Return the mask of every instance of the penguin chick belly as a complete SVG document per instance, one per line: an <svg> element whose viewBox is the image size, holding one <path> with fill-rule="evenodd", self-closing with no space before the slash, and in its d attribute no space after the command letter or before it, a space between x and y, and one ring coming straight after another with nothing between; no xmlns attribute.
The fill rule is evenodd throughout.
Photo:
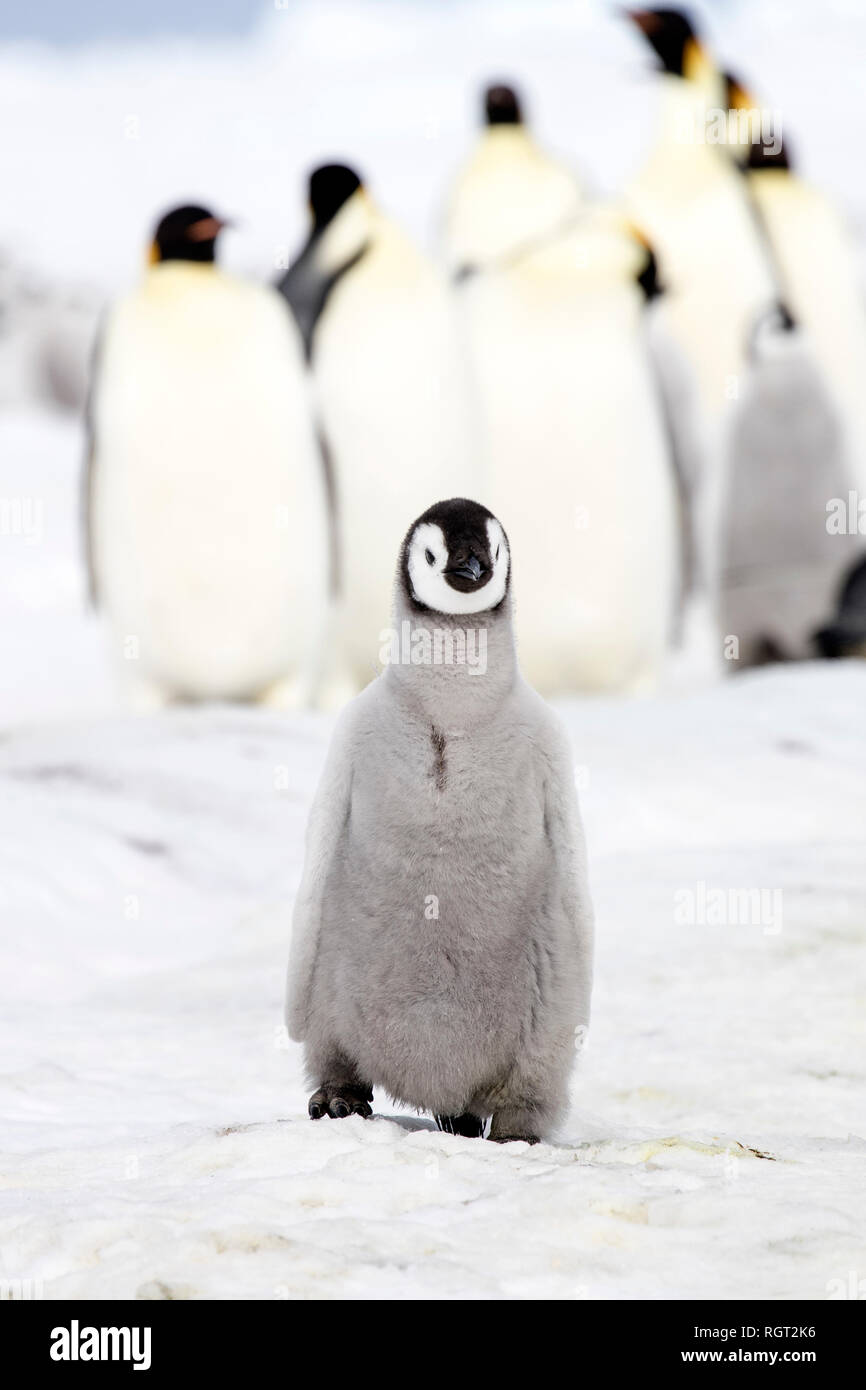
<svg viewBox="0 0 866 1390"><path fill-rule="evenodd" d="M444 789L437 785L434 763L407 779L405 767L393 775L412 784L410 798L382 796L381 774L355 784L349 821L330 885L315 990L329 1011L336 1040L364 1077L411 1106L459 1114L476 1096L493 1092L505 1082L529 1028L538 985L537 941L555 917L551 902L552 858L545 836L540 790L533 785L533 772L511 753L514 777L488 796L483 777L469 804L484 807L483 815L469 814L459 769L451 765ZM348 903L349 912L338 921L333 908Z"/></svg>

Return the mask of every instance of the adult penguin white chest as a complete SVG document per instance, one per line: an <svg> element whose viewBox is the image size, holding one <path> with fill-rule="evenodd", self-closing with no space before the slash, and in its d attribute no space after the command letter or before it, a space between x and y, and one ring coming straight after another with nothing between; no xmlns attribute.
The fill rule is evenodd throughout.
<svg viewBox="0 0 866 1390"><path fill-rule="evenodd" d="M588 1024L592 957L592 915L571 754L558 720L518 673L511 627L509 544L501 525L486 508L463 498L431 506L412 526L402 546L396 584L394 657L382 676L346 707L338 724L309 820L304 871L295 907L287 1000L288 1031L305 1045L312 1119L369 1114L374 1085L410 1106L433 1111L442 1129L479 1137L489 1117L491 1140L536 1140L548 1135L565 1108L576 1043Z"/></svg>
<svg viewBox="0 0 866 1390"><path fill-rule="evenodd" d="M527 678L544 694L590 691L637 692L653 688L660 676L671 631L679 548L675 481L659 391L650 364L643 320L644 297L637 280L647 258L646 250L611 213L594 210L572 232L501 268L466 279L461 293L482 407L490 497L525 562L515 610L518 651Z"/></svg>
<svg viewBox="0 0 866 1390"><path fill-rule="evenodd" d="M484 100L485 127L470 158L456 179L449 198L445 226L445 251L449 264L458 272L488 264L513 252L527 249L543 237L558 234L577 213L583 197L577 174L542 151L524 122L520 98L512 87L497 84L486 89Z"/></svg>
<svg viewBox="0 0 866 1390"><path fill-rule="evenodd" d="M139 288L112 308L102 334L90 408L91 450L85 491L92 589L108 618L115 658L134 700L143 704L171 699L250 699L305 694L326 597L327 546L324 499L297 329L274 291L243 284L220 272L212 262L219 223L205 208L190 207L171 212L157 227L154 263Z"/></svg>
<svg viewBox="0 0 866 1390"><path fill-rule="evenodd" d="M309 240L280 285L301 325L311 366L322 439L332 469L339 565L338 647L341 662L357 689L378 673L379 632L387 625L393 577L393 556L398 550L407 515L418 514L430 496L468 490L475 473L476 454L471 403L450 291L437 270L372 202L354 172L341 164L316 169L309 183L313 224Z"/></svg>
<svg viewBox="0 0 866 1390"><path fill-rule="evenodd" d="M756 316L775 298L773 284L740 178L726 151L728 120L724 83L685 16L674 10L640 10L631 14L661 63L658 137L647 162L625 192L633 216L653 245L668 294L667 315L669 326L693 369L708 420L718 422L738 396L745 371L750 332Z"/></svg>

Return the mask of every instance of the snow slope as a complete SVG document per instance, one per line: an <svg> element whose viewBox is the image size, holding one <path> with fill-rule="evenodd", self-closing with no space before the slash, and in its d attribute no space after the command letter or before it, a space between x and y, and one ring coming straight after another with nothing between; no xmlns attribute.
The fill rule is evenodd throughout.
<svg viewBox="0 0 866 1390"><path fill-rule="evenodd" d="M23 415L0 419L0 492L41 500L41 524L0 537L0 1126L0 1280L38 1280L46 1298L513 1298L824 1297L866 1275L866 942L866 747L862 736L866 665L832 664L755 674L700 693L631 704L600 700L568 704L598 912L598 958L593 1031L574 1075L574 1109L555 1145L501 1147L440 1134L377 1095L375 1120L309 1121L299 1051L281 1032L282 983L306 812L328 741L329 720L234 709L181 710L138 721L115 713L97 627L83 620L73 517L78 432L57 418ZM737 900L723 897L721 923L711 910L721 889L755 892L751 922L733 922Z"/></svg>

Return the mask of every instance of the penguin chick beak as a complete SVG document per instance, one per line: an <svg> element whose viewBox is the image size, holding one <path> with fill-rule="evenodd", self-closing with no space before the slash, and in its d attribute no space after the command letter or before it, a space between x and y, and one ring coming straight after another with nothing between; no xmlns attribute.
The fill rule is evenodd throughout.
<svg viewBox="0 0 866 1390"><path fill-rule="evenodd" d="M477 557L473 554L464 562L460 565L450 569L446 572L452 575L456 576L476 584L485 571Z"/></svg>

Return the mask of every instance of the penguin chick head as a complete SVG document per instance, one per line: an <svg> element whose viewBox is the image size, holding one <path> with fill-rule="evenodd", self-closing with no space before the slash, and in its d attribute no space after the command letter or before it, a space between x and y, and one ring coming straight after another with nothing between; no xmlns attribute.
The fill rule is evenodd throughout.
<svg viewBox="0 0 866 1390"><path fill-rule="evenodd" d="M521 101L515 89L508 84L501 83L487 86L484 96L484 117L487 126L508 125L521 125L523 121Z"/></svg>
<svg viewBox="0 0 866 1390"><path fill-rule="evenodd" d="M216 240L221 230L228 224L203 206L187 205L176 208L165 214L157 224L152 241L150 258L152 263L178 260L202 263L214 263Z"/></svg>
<svg viewBox="0 0 866 1390"><path fill-rule="evenodd" d="M660 8L656 9L626 9L625 14L641 31L659 59L662 70L672 76L689 77L691 67L701 51L698 37L690 20L685 13L676 9Z"/></svg>
<svg viewBox="0 0 866 1390"><path fill-rule="evenodd" d="M496 609L502 602L509 587L510 557L508 541L501 525L489 510L476 502L461 498L436 503L412 524L403 543L400 564L400 579L406 595L413 607L448 615L476 614Z"/></svg>
<svg viewBox="0 0 866 1390"><path fill-rule="evenodd" d="M335 163L322 165L313 170L309 180L309 203L316 233L325 229L354 193L363 186L361 178L353 169L346 165Z"/></svg>

